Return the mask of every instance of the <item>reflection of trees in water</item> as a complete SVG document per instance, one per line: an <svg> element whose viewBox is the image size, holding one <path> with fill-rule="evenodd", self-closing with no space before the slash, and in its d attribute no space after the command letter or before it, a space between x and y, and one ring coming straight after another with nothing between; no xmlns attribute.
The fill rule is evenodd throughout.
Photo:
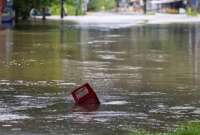
<svg viewBox="0 0 200 135"><path fill-rule="evenodd" d="M0 31L0 63L3 63L4 56L5 50L5 46L4 43L5 45L4 41L5 43L5 38L4 31Z"/></svg>
<svg viewBox="0 0 200 135"><path fill-rule="evenodd" d="M200 79L200 38L199 40L200 35L199 26L197 25L195 25L190 29L189 34L189 53L191 57L190 62L191 60L192 66L193 68L192 73L194 77L195 83L197 83L197 85Z"/></svg>
<svg viewBox="0 0 200 135"><path fill-rule="evenodd" d="M37 31L32 30L30 33L30 31L18 30L6 30L5 32L5 36L4 40L1 40L1 41L5 47L4 51L5 59L4 61L7 63L8 67L1 69L1 70L5 72L1 72L1 77L5 76L4 77L4 79L25 80L58 80L62 78L61 75L62 75L60 67L61 67L60 58L59 39L57 35L58 33L56 32L52 33L40 31L35 30ZM12 46L12 52L11 50L10 52L11 48Z"/></svg>
<svg viewBox="0 0 200 135"><path fill-rule="evenodd" d="M86 29L80 30L79 36L76 35L72 37L73 41L70 41L69 34L64 37L68 37L68 44L66 48L70 49L70 47L78 49L78 46L73 46L74 43L80 44L79 57L75 58L73 52L72 55L73 59L79 59L83 62L86 61L90 63L86 64L76 64L72 61L71 65L77 66L81 66L75 71L79 71L77 73L73 72L75 74L81 74L80 79L85 77L89 79L94 78L98 78L110 79L109 85L117 84L116 80L113 83L111 78L121 78L119 85L127 86L127 82L131 81L125 78L132 76L132 82L134 82L138 85L144 85L149 83L163 86L164 85L173 87L179 84L193 84L193 79L190 77L195 77L196 82L199 72L198 51L199 39L198 41L199 34L197 28L191 28L190 25L175 25L158 25L135 27L127 29L119 30L102 31L90 30ZM93 61L104 62L110 62L110 64L104 64L107 66L105 68L101 68L101 63L98 63L98 67ZM111 60L102 58L99 56L112 56L117 59ZM139 68L138 70L128 69L123 71L123 67ZM192 48L190 52L188 54L188 48ZM109 42L105 44L106 41L116 41L114 42ZM103 83L101 79L98 83L99 84ZM123 54L118 54L114 52L120 52ZM119 37L114 37L117 35ZM190 41L189 46L188 41ZM67 69L72 69L71 67ZM191 53L193 57L191 57Z"/></svg>
<svg viewBox="0 0 200 135"><path fill-rule="evenodd" d="M187 52L188 40L188 33L183 29L188 26L178 25L158 25L154 26L147 26L136 28L134 28L127 38L132 40L132 50L130 47L127 51L128 56L126 60L128 64L136 65L143 68L139 72L141 75L141 81L143 86L148 83L152 85L157 84L161 84L162 86L166 84L171 86L176 85L179 83L183 84L185 82L190 83L191 79L186 74L191 71L191 67L188 63L188 56Z"/></svg>
<svg viewBox="0 0 200 135"><path fill-rule="evenodd" d="M0 64L5 63L5 64L9 64L10 60L10 52L11 54L13 39L12 41L13 35L13 34L12 30L6 29L8 30L4 30L0 31Z"/></svg>
<svg viewBox="0 0 200 135"><path fill-rule="evenodd" d="M67 26L71 26L71 24L66 24L64 21L61 25L60 33L61 55L63 67L63 74L64 80L66 80L68 82L76 82L76 83L80 81L82 77L82 71L80 67L81 67L80 63L79 63L76 61L81 59L80 53L81 48L80 37L80 30L76 29L72 29Z"/></svg>

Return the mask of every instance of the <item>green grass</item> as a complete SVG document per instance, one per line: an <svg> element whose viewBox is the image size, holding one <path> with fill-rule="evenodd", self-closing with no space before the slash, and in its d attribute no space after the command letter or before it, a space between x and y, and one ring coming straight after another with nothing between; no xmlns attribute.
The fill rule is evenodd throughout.
<svg viewBox="0 0 200 135"><path fill-rule="evenodd" d="M152 133L144 131L142 131L140 130L131 132L129 135L200 135L200 122L190 122L188 123L183 125L179 127L174 131L173 131L166 133Z"/></svg>

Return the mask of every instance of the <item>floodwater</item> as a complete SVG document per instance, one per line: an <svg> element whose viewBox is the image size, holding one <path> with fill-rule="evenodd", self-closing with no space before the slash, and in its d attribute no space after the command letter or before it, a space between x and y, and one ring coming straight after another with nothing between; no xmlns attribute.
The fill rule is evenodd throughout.
<svg viewBox="0 0 200 135"><path fill-rule="evenodd" d="M135 26L131 28L122 28L111 29L95 27L84 27L77 24L56 22L46 23L35 22L35 24L27 23L23 23L12 29L0 29L0 131L1 135L85 135L107 135L116 134L125 135L136 129L145 129L151 131L166 131L175 128L178 124L193 120L198 120L200 117L200 30L200 24L179 24ZM87 82L89 82L96 91L101 101L101 106L75 106L73 99L70 95L70 92L77 87Z"/></svg>

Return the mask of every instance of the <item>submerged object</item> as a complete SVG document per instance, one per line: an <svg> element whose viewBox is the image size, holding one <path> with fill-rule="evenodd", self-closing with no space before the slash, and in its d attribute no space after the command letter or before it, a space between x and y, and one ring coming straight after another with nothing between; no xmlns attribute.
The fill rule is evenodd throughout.
<svg viewBox="0 0 200 135"><path fill-rule="evenodd" d="M71 93L76 103L76 104L80 105L91 104L100 104L100 102L95 92L91 86L87 83L81 86L76 89Z"/></svg>

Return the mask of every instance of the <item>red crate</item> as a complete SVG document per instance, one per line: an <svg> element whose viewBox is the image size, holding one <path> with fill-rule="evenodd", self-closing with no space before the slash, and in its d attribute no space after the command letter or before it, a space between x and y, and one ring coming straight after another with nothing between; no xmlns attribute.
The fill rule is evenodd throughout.
<svg viewBox="0 0 200 135"><path fill-rule="evenodd" d="M72 95L77 105L78 104L80 105L85 104L100 104L100 102L95 92L91 86L87 83L83 85L76 89L72 92Z"/></svg>

